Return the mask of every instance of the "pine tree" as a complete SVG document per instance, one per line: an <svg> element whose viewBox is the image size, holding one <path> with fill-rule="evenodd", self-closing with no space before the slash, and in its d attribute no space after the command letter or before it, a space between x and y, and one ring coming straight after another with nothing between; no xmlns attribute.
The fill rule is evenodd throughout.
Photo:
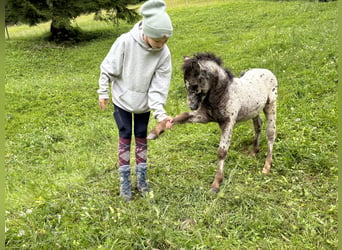
<svg viewBox="0 0 342 250"><path fill-rule="evenodd" d="M83 14L95 13L95 20L104 20L116 23L119 18L128 21L132 21L137 19L138 15L135 9L128 8L128 5L135 4L143 0L44 0L7 0L5 7L5 16L6 24L23 23L34 25L51 20L50 33L51 31L51 39L57 41L61 41L73 39L78 35L79 30L72 27L71 24L71 20Z"/></svg>

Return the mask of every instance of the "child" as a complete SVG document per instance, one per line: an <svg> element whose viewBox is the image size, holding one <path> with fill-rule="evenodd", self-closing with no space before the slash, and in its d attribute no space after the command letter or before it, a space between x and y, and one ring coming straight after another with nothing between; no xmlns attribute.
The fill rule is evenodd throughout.
<svg viewBox="0 0 342 250"><path fill-rule="evenodd" d="M159 122L163 121L167 123L167 128L171 127L172 118L167 115L164 109L170 84L171 74L171 55L166 43L169 37L171 37L173 29L171 21L166 11L166 3L162 0L149 0L143 4L140 11L144 19L139 22L127 33L123 34L115 41L100 67L101 71L99 82L99 104L101 109L105 110L110 101L108 92L109 83L111 83L111 89L112 99L114 106L114 116L119 132L118 154L120 182L120 196L124 197L128 202L132 197L130 178L130 150L132 131L134 131L135 141L135 145L137 188L141 195L150 191L149 187L146 181L147 163L147 130L150 114L150 110L154 110L153 115ZM132 119L134 126L132 130Z"/></svg>

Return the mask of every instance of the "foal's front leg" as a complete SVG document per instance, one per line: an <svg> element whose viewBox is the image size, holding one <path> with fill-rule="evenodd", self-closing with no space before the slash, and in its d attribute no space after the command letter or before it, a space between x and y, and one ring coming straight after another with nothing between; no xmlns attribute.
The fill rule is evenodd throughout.
<svg viewBox="0 0 342 250"><path fill-rule="evenodd" d="M173 119L173 123L174 125L178 124L191 123L204 123L208 122L207 117L206 115L201 112L197 111L193 112L184 112L178 115L174 118ZM163 121L159 122L156 126L150 133L147 138L148 139L155 139L159 137L159 135L163 133L166 129L166 125L167 121Z"/></svg>
<svg viewBox="0 0 342 250"><path fill-rule="evenodd" d="M235 121L231 120L220 124L221 132L221 137L219 146L218 151L218 165L216 175L211 187L212 192L216 193L219 189L219 187L224 177L223 171L224 167L224 162L227 157L228 150L230 145L230 142L233 130L235 123Z"/></svg>
<svg viewBox="0 0 342 250"><path fill-rule="evenodd" d="M159 122L156 126L150 133L147 137L147 139L153 140L151 139L157 139L166 129L166 125L167 121L166 120L162 120L164 121ZM190 113L188 112L184 112L177 116L173 119L173 123L176 124L184 123L188 121L190 117Z"/></svg>

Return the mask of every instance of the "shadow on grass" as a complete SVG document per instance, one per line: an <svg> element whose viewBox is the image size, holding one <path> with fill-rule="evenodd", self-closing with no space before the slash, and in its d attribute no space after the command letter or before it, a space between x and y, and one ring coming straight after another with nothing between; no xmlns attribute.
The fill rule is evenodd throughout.
<svg viewBox="0 0 342 250"><path fill-rule="evenodd" d="M90 42L97 40L108 39L112 38L114 40L123 33L128 31L126 27L117 27L119 28L95 30L90 31L86 31L79 29L75 29L67 34L55 35L49 32L42 36L44 42L45 41L56 44L56 45L66 47L85 45Z"/></svg>
<svg viewBox="0 0 342 250"><path fill-rule="evenodd" d="M97 40L101 40L112 39L113 41L123 33L128 32L131 26L123 25L122 26L109 28L102 28L95 30L84 30L77 28L67 34L63 34L55 35L49 31L39 35L35 35L27 36L22 37L13 39L14 40L24 40L28 41L42 45L46 44L49 47L64 47L84 46L88 44Z"/></svg>

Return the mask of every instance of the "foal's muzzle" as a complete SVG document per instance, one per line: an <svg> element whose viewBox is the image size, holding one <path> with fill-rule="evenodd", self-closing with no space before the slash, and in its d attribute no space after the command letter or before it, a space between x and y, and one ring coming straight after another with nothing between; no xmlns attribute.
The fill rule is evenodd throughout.
<svg viewBox="0 0 342 250"><path fill-rule="evenodd" d="M197 110L199 107L199 103L189 103L188 105L191 110Z"/></svg>
<svg viewBox="0 0 342 250"><path fill-rule="evenodd" d="M189 95L187 99L189 108L192 110L197 110L199 108L201 101L201 96L197 95Z"/></svg>

